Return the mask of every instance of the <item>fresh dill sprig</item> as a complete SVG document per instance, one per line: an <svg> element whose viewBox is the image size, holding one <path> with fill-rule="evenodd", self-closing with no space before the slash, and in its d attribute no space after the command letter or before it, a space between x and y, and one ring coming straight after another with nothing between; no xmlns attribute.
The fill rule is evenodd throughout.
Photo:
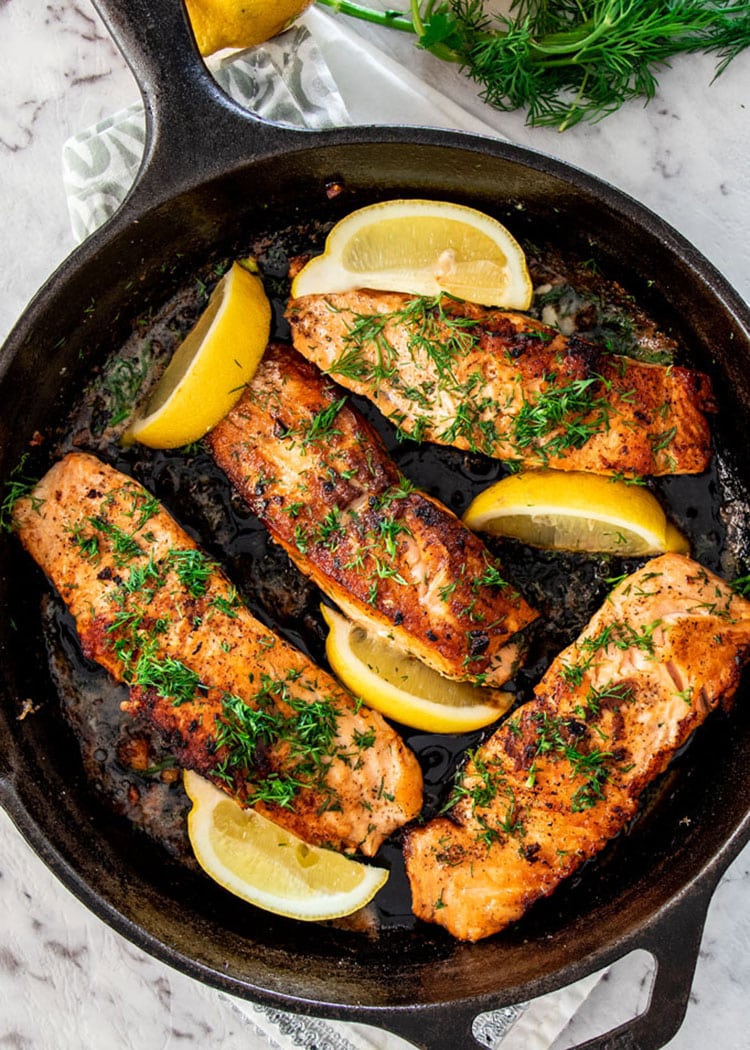
<svg viewBox="0 0 750 1050"><path fill-rule="evenodd" d="M636 98L653 99L658 85L657 74L675 55L701 52L714 53L718 58L715 77L750 43L750 10L747 3L726 0L514 0L507 15L489 16L482 0L410 0L409 14L377 11L351 0L319 0L334 11L417 35L417 45L443 59L459 63L463 72L481 86L483 100L498 110L526 109L528 125L566 129L583 120L596 121L616 111L624 103Z"/></svg>

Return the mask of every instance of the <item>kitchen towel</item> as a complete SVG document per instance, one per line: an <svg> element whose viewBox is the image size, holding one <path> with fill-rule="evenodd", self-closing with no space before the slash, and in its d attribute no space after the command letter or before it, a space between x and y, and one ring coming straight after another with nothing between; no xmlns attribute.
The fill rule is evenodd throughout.
<svg viewBox="0 0 750 1050"><path fill-rule="evenodd" d="M314 129L366 123L428 125L500 137L492 128L457 105L332 18L313 8L290 30L262 46L209 59L208 65L219 84L235 101L265 120L287 126ZM62 147L63 179L73 232L78 241L85 239L121 205L138 171L144 147L145 122L142 102L138 101L72 137Z"/></svg>

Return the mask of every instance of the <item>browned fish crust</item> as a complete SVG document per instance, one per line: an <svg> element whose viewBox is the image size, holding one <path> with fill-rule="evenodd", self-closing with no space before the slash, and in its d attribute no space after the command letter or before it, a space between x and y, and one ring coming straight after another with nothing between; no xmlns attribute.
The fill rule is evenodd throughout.
<svg viewBox="0 0 750 1050"><path fill-rule="evenodd" d="M555 660L537 688L535 699L522 706L471 756L456 788L451 813L407 833L405 856L416 915L442 925L457 938L472 941L489 936L521 917L536 900L547 895L621 830L636 811L643 789L666 768L674 754L720 702L731 702L750 652L750 602L736 595L726 583L687 557L669 553L654 559L618 585L579 638Z"/></svg>
<svg viewBox="0 0 750 1050"><path fill-rule="evenodd" d="M302 570L353 619L387 633L396 643L448 677L499 687L514 673L523 645L518 635L537 615L506 580L503 568L482 542L440 503L414 488L394 465L375 430L347 402L343 391L287 346L269 347L253 380L236 406L208 436L215 460L273 536Z"/></svg>
<svg viewBox="0 0 750 1050"><path fill-rule="evenodd" d="M74 452L52 467L30 495L16 503L13 519L21 541L48 576L74 616L83 651L131 689L125 709L145 713L162 732L167 746L180 764L210 779L244 804L251 804L310 843L372 856L386 836L420 812L422 799L422 775L415 757L380 715L360 706L335 680L256 620L242 604L230 582L150 494L133 480L87 454Z"/></svg>
<svg viewBox="0 0 750 1050"><path fill-rule="evenodd" d="M296 349L346 388L371 399L392 422L413 438L468 449L529 466L630 476L703 473L711 459L710 433L705 414L717 410L708 376L682 367L650 364L615 355L577 336L569 337L525 315L480 307L445 298L438 300L417 299L400 294L361 290L349 293L309 296L290 301L287 313Z"/></svg>

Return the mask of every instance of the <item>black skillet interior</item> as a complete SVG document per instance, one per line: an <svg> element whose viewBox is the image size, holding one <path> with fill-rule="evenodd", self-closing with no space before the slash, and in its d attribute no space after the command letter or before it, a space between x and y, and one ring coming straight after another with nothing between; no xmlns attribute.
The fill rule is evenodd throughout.
<svg viewBox="0 0 750 1050"><path fill-rule="evenodd" d="M750 729L744 686L732 714L715 714L676 764L651 812L614 846L604 863L593 865L503 935L473 946L455 943L436 929L396 921L375 934L297 923L257 913L174 862L106 809L86 782L74 740L62 722L47 663L39 616L39 578L12 536L3 535L0 574L3 609L0 640L4 670L0 711L0 781L4 805L40 855L91 908L142 946L198 978L238 994L302 1010L348 1015L392 1025L394 1010L468 1003L472 1011L527 999L580 977L640 943L653 946L658 927L677 900L698 938L708 897L720 873L748 836ZM436 197L470 203L498 216L519 236L593 258L639 299L684 347L688 361L714 375L721 405L715 437L725 471L710 480L711 498L743 501L750 482L750 462L738 421L746 418L750 396L748 311L710 266L661 221L606 186L545 158L490 141L430 131L361 129L310 136L282 132L261 141L249 125L236 156L219 175L199 166L194 179L180 172L181 189L170 195L168 178L152 167L149 191L67 262L37 297L8 341L2 360L0 454L5 479L32 447L27 471L38 474L52 458L73 402L105 357L210 262L241 254L265 235L324 226L359 204L397 196ZM237 118L226 116L225 138L239 136ZM344 193L331 199L326 187L340 182ZM28 699L39 710L19 719ZM675 506L690 494L673 493Z"/></svg>

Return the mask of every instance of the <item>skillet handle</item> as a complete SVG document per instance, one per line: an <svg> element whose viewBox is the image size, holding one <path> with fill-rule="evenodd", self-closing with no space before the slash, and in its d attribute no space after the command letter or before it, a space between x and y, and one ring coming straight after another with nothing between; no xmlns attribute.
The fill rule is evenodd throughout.
<svg viewBox="0 0 750 1050"><path fill-rule="evenodd" d="M217 84L200 56L182 0L93 0L95 7L135 77L143 99L146 122L145 151L135 188L151 205L169 199L185 187L226 171L237 163L285 148L290 139L307 134L266 123L233 101Z"/></svg>
<svg viewBox="0 0 750 1050"><path fill-rule="evenodd" d="M690 997L701 945L706 916L716 882L713 878L707 886L702 886L675 903L667 914L659 919L652 928L632 947L644 949L653 956L656 967L648 1007L643 1013L611 1030L576 1046L573 1050L661 1050L678 1032L684 1020Z"/></svg>
<svg viewBox="0 0 750 1050"><path fill-rule="evenodd" d="M700 949L706 916L719 874L705 885L694 885L629 946L628 951L643 949L654 957L656 969L647 1010L617 1027L575 1046L570 1050L661 1050L677 1033L685 1017ZM377 1020L379 1024L410 1042L420 1050L454 1050L458 1047L487 1046L473 1035L473 1025L477 1015L476 1005L458 1003L445 1007L399 1010ZM502 1050L502 1040L496 1045Z"/></svg>

